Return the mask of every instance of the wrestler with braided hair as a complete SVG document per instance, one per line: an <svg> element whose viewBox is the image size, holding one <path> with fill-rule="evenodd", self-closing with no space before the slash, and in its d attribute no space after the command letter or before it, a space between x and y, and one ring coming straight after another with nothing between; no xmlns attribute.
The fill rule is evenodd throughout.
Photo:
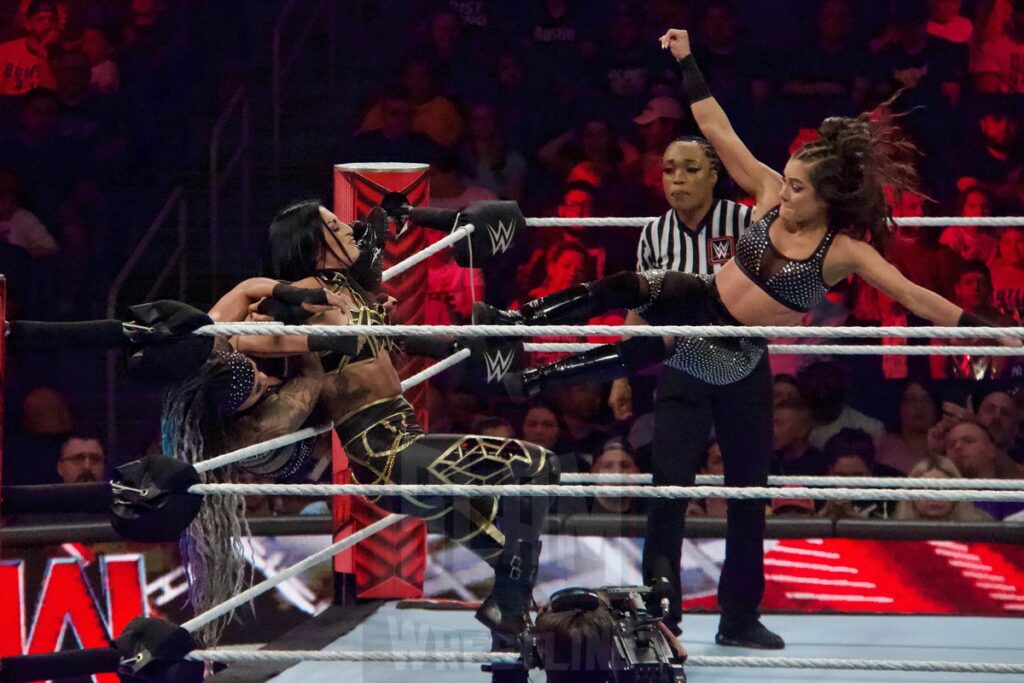
<svg viewBox="0 0 1024 683"><path fill-rule="evenodd" d="M944 326L985 324L935 293L911 283L881 256L891 213L884 190L888 184L896 193L914 191L917 178L913 163L916 151L883 111L854 118L828 118L819 126L820 139L803 145L789 160L782 176L756 159L734 131L724 111L711 95L691 53L687 31L672 29L659 39L679 62L692 114L731 177L756 200L755 221L736 244L736 255L716 275L700 276L668 271L623 272L526 303L518 311L502 311L480 304L473 313L477 324L556 324L587 319L610 309L632 308L646 322L657 325L794 325L835 285L852 274L858 275L920 317ZM667 345L660 339L643 337L597 348L508 378L507 385L518 395L537 396L548 382L583 378L612 380L662 360L700 380L699 386L711 396L710 408L701 409L684 427L656 423L655 430L674 429L677 441L705 443L715 423L730 485L765 485L772 451L771 377L763 338L681 338ZM757 611L764 592L763 551L765 501L730 500L725 563L718 588L721 614L717 643L766 648L784 648L783 640L762 625ZM643 563L645 579L678 605L683 501L656 500L651 507ZM655 485L693 485L694 469L654 465ZM667 619L677 628L678 609Z"/></svg>
<svg viewBox="0 0 1024 683"><path fill-rule="evenodd" d="M318 396L320 409L333 420L357 482L369 484L553 484L559 481L558 459L542 447L518 440L474 435L424 434L409 404L402 395L401 383L389 353L397 349L395 340L385 337L240 336L232 338L233 355L207 363L207 370L241 357L251 366L251 358L302 355L303 359L313 358L320 369ZM321 296L326 289L332 303L307 322L322 324L386 324L393 301L375 291L380 285L381 246L369 237L373 229L362 225L358 241L352 228L315 201L298 203L281 211L271 224L265 271L275 280L254 279L241 284L216 303L209 316L216 321L242 320L256 313L299 322L296 307L329 303ZM516 649L527 624L541 548L539 536L551 502L547 497L429 497L407 495L380 498L374 502L389 510L422 518L431 531L447 535L487 562L495 571L495 588L477 612L477 618L492 630L494 648ZM234 501L217 524L234 525L241 515L241 502ZM195 403L195 395L173 400L165 408L165 417L175 413L177 405ZM301 409L274 418L301 426ZM244 395L248 380L241 390L221 390L234 402ZM406 350L416 353L423 344L419 338L409 338ZM215 407L196 405L193 409L208 420ZM255 295L268 294L268 285L274 294L270 306ZM228 444L218 444L205 458L228 449ZM284 468L290 461L284 456L276 463ZM239 405L232 414L245 413L246 405ZM300 406L308 409L308 392ZM274 398L280 404L282 389ZM210 388L201 378L195 382Z"/></svg>

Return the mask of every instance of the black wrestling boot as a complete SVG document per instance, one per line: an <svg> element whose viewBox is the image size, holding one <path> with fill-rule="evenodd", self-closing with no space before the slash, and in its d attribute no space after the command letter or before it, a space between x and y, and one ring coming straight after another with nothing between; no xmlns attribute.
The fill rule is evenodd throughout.
<svg viewBox="0 0 1024 683"><path fill-rule="evenodd" d="M771 650L784 649L785 643L782 637L766 628L759 620L755 620L738 627L730 625L720 624L719 630L716 636L716 644L723 646Z"/></svg>
<svg viewBox="0 0 1024 683"><path fill-rule="evenodd" d="M510 373L502 377L507 393L514 399L531 399L540 395L548 383L584 380L608 382L662 361L668 353L661 337L635 337L618 343L600 346L565 358L540 368L528 368L519 373Z"/></svg>
<svg viewBox="0 0 1024 683"><path fill-rule="evenodd" d="M495 567L495 582L491 593L482 603L475 614L476 619L492 631L492 643L496 651L521 651L523 637L530 622L530 611L533 601L532 594L538 571L541 541L509 540Z"/></svg>
<svg viewBox="0 0 1024 683"><path fill-rule="evenodd" d="M534 325L582 323L601 312L589 285L581 284L526 303L516 310L502 310L480 302L474 304L472 311L473 323L479 325Z"/></svg>

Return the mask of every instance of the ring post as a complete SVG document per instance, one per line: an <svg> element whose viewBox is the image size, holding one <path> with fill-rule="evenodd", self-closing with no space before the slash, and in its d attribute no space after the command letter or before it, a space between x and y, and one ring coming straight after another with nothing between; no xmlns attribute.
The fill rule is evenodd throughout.
<svg viewBox="0 0 1024 683"><path fill-rule="evenodd" d="M336 602L343 602L352 596L369 599L397 599L421 596L426 558L426 533L423 521L407 518L372 536L351 549L337 555L334 560ZM344 222L361 219L389 192L403 193L411 206L423 206L429 203L429 165L410 163L355 163L335 165L334 170L334 212ZM422 324L427 285L426 264L406 271L388 281L383 289L399 302L391 316L396 323ZM334 496L333 501L334 537L337 541L385 517L386 512L362 498ZM391 267L428 246L423 229L408 230L396 241L388 241L385 250L385 268ZM333 482L350 484L350 473L342 446L335 435L333 442ZM423 427L427 429L426 384L409 390L405 395L412 404ZM397 370L402 378L414 375L427 368L428 359L411 357Z"/></svg>

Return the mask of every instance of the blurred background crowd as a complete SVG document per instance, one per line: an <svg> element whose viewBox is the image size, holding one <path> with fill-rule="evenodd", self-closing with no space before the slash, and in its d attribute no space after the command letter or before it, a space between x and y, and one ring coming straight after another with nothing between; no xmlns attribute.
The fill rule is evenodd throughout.
<svg viewBox="0 0 1024 683"><path fill-rule="evenodd" d="M9 278L8 318L64 321L104 317L111 285L174 184L198 188L209 182L209 142L218 116L238 86L247 87L253 106L256 199L248 226L234 213L224 220L252 237L253 249L233 251L222 280L206 281L203 256L191 258L190 302L202 305L231 281L256 274L260 239L275 209L296 198L330 197L331 165L340 162L401 161L429 163L432 205L458 208L478 199L516 199L527 216L649 216L665 213L661 153L674 137L697 132L681 97L677 69L654 39L668 27L689 28L697 61L740 135L761 160L780 169L792 148L813 137L822 117L863 112L899 93L892 109L920 149L921 194L893 198L895 216L1024 216L1024 0L633 0L371 0L336 3L327 22L286 46L305 55L281 86L293 93L282 108L284 161L272 172L268 150L271 36L284 2L227 3L199 0L0 0L0 270ZM1022 364L984 357L775 357L776 473L991 478L1024 478ZM124 418L116 452L105 452L102 360L72 353L15 358L8 366L4 436L4 482L90 481L146 450L158 437L157 402L136 387L140 409ZM560 386L528 409L500 399L475 397L461 388L457 370L431 383L431 430L519 436L557 451L566 471L643 472L650 462L652 374L634 381L634 410L613 412L607 404L608 386L586 383ZM528 263L485 273L460 269L443 254L430 260L427 323L466 323L473 297L505 306L636 265L638 228L532 230ZM907 277L976 313L1014 325L1024 309L1024 228L900 228L886 255ZM901 505L776 500L773 514L979 520L1012 517L1022 506L925 503ZM824 325L916 325L919 321L856 280L841 285L808 319ZM618 515L642 511L642 501L598 498L560 501L559 512ZM211 243L203 202L191 204L190 244ZM690 514L725 516L723 501L693 501ZM267 513L297 511L289 500L252 501ZM721 456L712 442L703 473L721 473ZM744 200L725 178L716 190L721 197Z"/></svg>

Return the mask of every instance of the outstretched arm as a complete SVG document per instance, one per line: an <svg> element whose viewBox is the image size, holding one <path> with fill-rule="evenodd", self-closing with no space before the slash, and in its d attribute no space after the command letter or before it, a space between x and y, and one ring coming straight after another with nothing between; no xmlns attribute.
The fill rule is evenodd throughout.
<svg viewBox="0 0 1024 683"><path fill-rule="evenodd" d="M756 198L759 216L778 202L777 196L782 184L781 175L757 160L736 133L725 112L714 97L710 95L692 55L687 31L679 29L670 29L660 38L661 48L670 50L683 71L684 87L690 100L691 111L702 133L714 147L730 176L747 192Z"/></svg>
<svg viewBox="0 0 1024 683"><path fill-rule="evenodd" d="M836 281L853 274L859 275L872 286L901 304L913 314L941 326L957 326L961 321L962 309L938 294L913 283L888 262L869 244L842 235L837 237L826 260L826 275L830 281Z"/></svg>

